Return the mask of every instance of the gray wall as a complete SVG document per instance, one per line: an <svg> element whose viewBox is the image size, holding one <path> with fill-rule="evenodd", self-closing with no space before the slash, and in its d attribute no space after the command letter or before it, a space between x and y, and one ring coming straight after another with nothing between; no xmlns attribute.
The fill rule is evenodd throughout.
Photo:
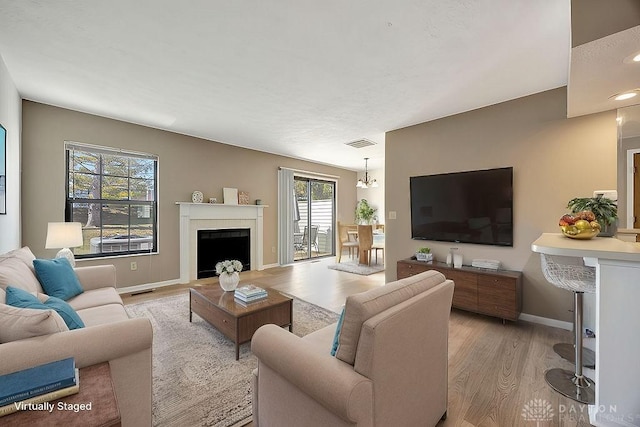
<svg viewBox="0 0 640 427"><path fill-rule="evenodd" d="M436 259L444 260L449 247L458 246L467 264L474 258L499 259L505 268L524 272L523 311L528 314L571 322L572 297L570 293L553 287L546 282L541 273L538 255L531 252L531 244L542 232L559 232L557 224L570 198L591 196L594 189L616 189L616 112L612 111L570 119L566 119L566 88L560 88L496 105L386 133L386 266L386 281L396 279L396 260L410 257L418 246L428 245L433 249ZM514 247L508 248L478 245L417 241L411 239L410 222L409 177L413 176L508 166L514 166ZM397 220L389 220L388 211L397 211Z"/></svg>
<svg viewBox="0 0 640 427"><path fill-rule="evenodd" d="M206 198L215 197L222 202L222 187L232 187L249 192L252 204L258 197L269 207L264 210L264 265L277 264L277 170L279 166L339 176L337 220L352 223L356 197L356 172L232 146L91 115L28 101L23 101L23 179L22 183L23 219L23 244L29 246L37 256L52 257L56 251L44 249L47 222L64 220L65 176L64 140L69 140L105 146L122 148L159 155L159 254L141 257L122 257L115 259L91 261L79 261L80 265L112 263L117 267L119 287L173 280L179 278L179 211L176 201L190 201L193 190L201 190ZM130 271L131 260L137 261L138 271Z"/></svg>

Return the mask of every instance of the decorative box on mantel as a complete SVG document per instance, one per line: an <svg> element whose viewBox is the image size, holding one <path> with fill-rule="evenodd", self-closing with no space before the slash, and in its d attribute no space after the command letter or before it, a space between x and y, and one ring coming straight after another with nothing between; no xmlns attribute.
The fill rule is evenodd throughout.
<svg viewBox="0 0 640 427"><path fill-rule="evenodd" d="M232 229L237 228L250 229L250 259L253 270L263 270L263 209L269 205L244 205L210 204L183 202L176 202L180 209L180 283L186 283L197 279L197 236L198 230Z"/></svg>

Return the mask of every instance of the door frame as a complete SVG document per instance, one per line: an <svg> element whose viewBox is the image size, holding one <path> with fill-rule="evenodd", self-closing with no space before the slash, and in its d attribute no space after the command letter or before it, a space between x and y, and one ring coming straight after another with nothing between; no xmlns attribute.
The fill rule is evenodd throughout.
<svg viewBox="0 0 640 427"><path fill-rule="evenodd" d="M311 214L312 205L311 188L314 182L319 183L333 184L332 216L330 224L331 236L331 250L329 254L316 257L317 258L323 258L335 256L336 250L336 242L335 242L338 204L338 180L331 177L304 173L298 173L294 172L293 181L306 181L307 185L307 211L306 226L311 230L312 215ZM311 250L312 248L311 242L309 239L306 250L308 254L308 258L295 259L295 252L294 255L294 261L307 261L313 259Z"/></svg>
<svg viewBox="0 0 640 427"><path fill-rule="evenodd" d="M640 154L640 148L627 150L627 168L626 175L627 197L626 196L627 204L627 213L626 211L627 219L626 228L634 228L634 155Z"/></svg>

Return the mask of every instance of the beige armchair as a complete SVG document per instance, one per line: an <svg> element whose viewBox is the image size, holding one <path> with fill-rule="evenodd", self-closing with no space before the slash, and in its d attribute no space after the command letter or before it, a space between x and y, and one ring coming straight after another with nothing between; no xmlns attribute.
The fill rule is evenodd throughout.
<svg viewBox="0 0 640 427"><path fill-rule="evenodd" d="M337 325L331 325L302 338L274 325L266 325L257 330L252 340L252 350L258 359L258 368L253 375L253 421L255 426L375 426L408 425L433 426L446 415L447 405L448 327L454 284L440 273L429 271L347 298L335 357L330 354Z"/></svg>

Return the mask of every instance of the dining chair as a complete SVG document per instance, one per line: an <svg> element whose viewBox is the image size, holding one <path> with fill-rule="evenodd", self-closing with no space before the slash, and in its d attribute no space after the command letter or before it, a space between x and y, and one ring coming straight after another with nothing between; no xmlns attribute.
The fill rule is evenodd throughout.
<svg viewBox="0 0 640 427"><path fill-rule="evenodd" d="M358 225L358 232L359 254L360 254L359 261L360 264L365 264L370 265L371 257L371 252L373 248L373 225Z"/></svg>
<svg viewBox="0 0 640 427"><path fill-rule="evenodd" d="M342 223L338 221L338 240L337 261L338 264L341 260L341 256L344 248L348 248L350 257L352 257L353 252L354 248L357 251L359 244L357 240L351 240L349 234L349 226Z"/></svg>
<svg viewBox="0 0 640 427"><path fill-rule="evenodd" d="M381 251L383 263L384 263L384 250L385 246L384 242L375 242L375 239L371 250L375 252L375 261L377 265L378 263L378 251Z"/></svg>

